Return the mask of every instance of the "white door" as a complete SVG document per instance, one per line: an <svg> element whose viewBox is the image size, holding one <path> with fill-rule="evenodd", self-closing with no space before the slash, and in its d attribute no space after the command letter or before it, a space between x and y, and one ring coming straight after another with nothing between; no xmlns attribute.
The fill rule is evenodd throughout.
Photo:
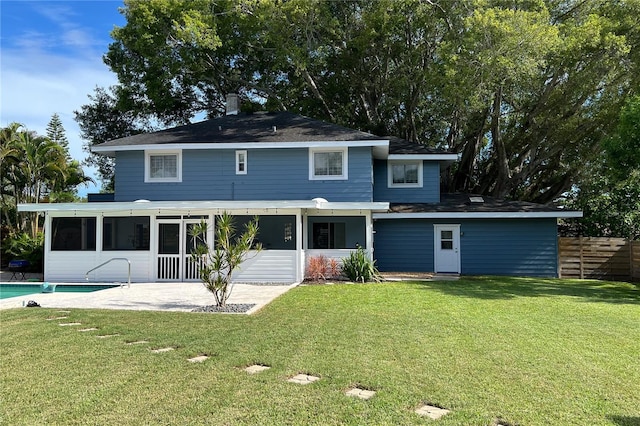
<svg viewBox="0 0 640 426"><path fill-rule="evenodd" d="M199 280L199 267L200 262L192 259L191 252L196 244L201 244L202 239L196 240L192 234L192 229L201 219L161 219L157 221L158 231L157 258L157 279L171 281L190 281Z"/></svg>
<svg viewBox="0 0 640 426"><path fill-rule="evenodd" d="M435 272L440 273L460 273L460 225L434 225L435 236L434 257L434 264Z"/></svg>

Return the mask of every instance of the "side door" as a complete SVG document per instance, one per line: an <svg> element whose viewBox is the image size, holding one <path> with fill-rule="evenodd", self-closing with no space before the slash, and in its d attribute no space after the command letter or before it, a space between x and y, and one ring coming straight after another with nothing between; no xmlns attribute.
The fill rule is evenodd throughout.
<svg viewBox="0 0 640 426"><path fill-rule="evenodd" d="M436 273L455 273L459 274L461 272L460 255L460 225L446 225L436 224L434 227L434 268Z"/></svg>

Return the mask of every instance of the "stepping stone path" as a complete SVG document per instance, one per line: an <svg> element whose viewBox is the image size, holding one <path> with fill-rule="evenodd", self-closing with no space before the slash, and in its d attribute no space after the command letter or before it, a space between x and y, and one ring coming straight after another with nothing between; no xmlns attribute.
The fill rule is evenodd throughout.
<svg viewBox="0 0 640 426"><path fill-rule="evenodd" d="M266 370L270 368L269 366L255 364L245 368L244 370L248 373L250 374L254 374L259 373Z"/></svg>
<svg viewBox="0 0 640 426"><path fill-rule="evenodd" d="M172 351L175 349L172 347L165 347L167 348L162 348L151 350L152 353L162 353Z"/></svg>
<svg viewBox="0 0 640 426"><path fill-rule="evenodd" d="M450 410L426 404L423 404L414 411L419 415L426 416L434 420L436 420L449 413ZM371 399L376 393L375 391L356 387L354 387L345 392L345 396L356 397L365 400ZM321 377L300 373L288 379L287 382L305 385L318 381ZM257 374L271 368L265 365L255 364L243 369L249 374ZM206 355L200 355L187 360L192 363L200 363L205 361L210 357ZM163 353L175 350L174 346L149 350L153 353ZM143 340L125 342L126 345L137 345L150 343L149 341ZM81 322L70 322L68 323L59 323L59 326L80 326ZM98 331L97 327L91 327L77 330L80 332ZM103 339L111 337L119 336L119 334L107 334L105 335L98 335L95 337ZM47 318L48 321L67 319L68 317L64 316L52 318ZM501 426L505 424L498 419L494 425ZM61 314L67 314L72 313L69 311L56 311Z"/></svg>
<svg viewBox="0 0 640 426"><path fill-rule="evenodd" d="M304 385L306 385L314 382L320 380L320 377L304 374L299 374L287 380L289 382Z"/></svg>
<svg viewBox="0 0 640 426"><path fill-rule="evenodd" d="M414 411L421 416L427 416L432 419L436 420L450 412L450 410L445 409L438 407L424 404Z"/></svg>
<svg viewBox="0 0 640 426"><path fill-rule="evenodd" d="M344 393L348 396L356 397L364 400L368 400L374 396L376 392L371 390L363 389L356 387L355 387Z"/></svg>

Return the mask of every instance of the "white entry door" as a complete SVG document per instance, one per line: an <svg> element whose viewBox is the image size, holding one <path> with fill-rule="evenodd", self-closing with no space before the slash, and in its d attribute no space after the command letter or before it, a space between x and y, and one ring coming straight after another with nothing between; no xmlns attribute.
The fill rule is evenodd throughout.
<svg viewBox="0 0 640 426"><path fill-rule="evenodd" d="M200 262L192 259L191 252L196 244L201 244L202 239L196 240L192 234L192 229L202 219L181 219L161 219L157 221L158 231L157 258L157 279L160 281L188 281L199 280L199 270Z"/></svg>
<svg viewBox="0 0 640 426"><path fill-rule="evenodd" d="M460 273L460 225L434 225L435 236L434 247L434 268L436 273Z"/></svg>

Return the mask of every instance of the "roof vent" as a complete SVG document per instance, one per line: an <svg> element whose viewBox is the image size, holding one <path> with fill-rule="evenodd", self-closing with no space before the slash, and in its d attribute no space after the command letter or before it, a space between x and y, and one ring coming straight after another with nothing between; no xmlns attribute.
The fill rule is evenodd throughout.
<svg viewBox="0 0 640 426"><path fill-rule="evenodd" d="M484 203L484 201L483 197L479 196L470 196L469 199L470 203L473 204L480 204Z"/></svg>
<svg viewBox="0 0 640 426"><path fill-rule="evenodd" d="M240 103L238 95L234 93L231 93L226 95L226 115L236 115L239 113L240 107Z"/></svg>
<svg viewBox="0 0 640 426"><path fill-rule="evenodd" d="M277 127L275 126L272 127L273 133L276 133L277 131Z"/></svg>

